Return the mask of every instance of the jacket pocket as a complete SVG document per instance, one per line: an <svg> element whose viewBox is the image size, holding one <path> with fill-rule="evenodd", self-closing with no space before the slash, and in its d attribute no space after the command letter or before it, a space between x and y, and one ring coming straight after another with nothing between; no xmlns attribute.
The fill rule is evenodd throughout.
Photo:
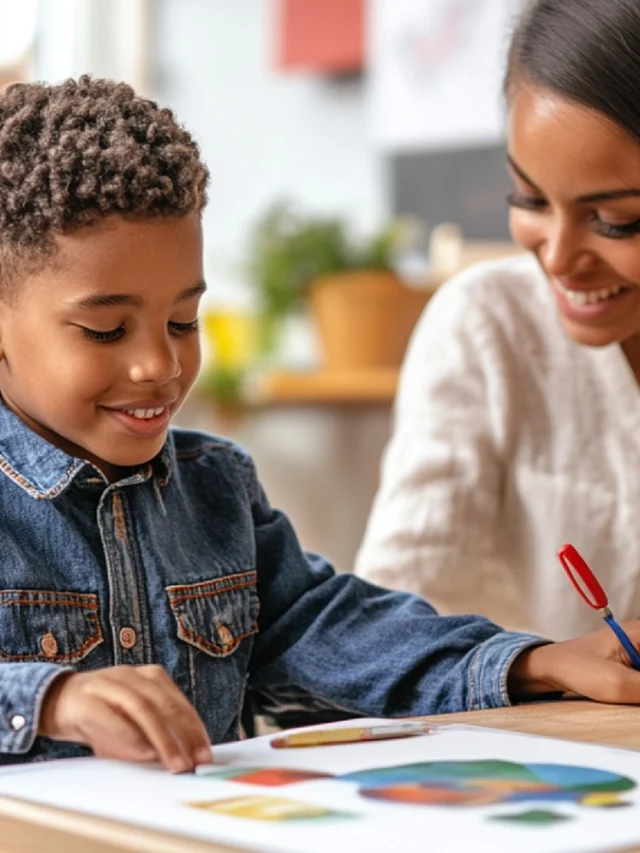
<svg viewBox="0 0 640 853"><path fill-rule="evenodd" d="M96 595L68 592L41 590L0 590L0 661L46 661L54 663L76 663L84 658L103 641L98 612L98 600Z"/></svg>
<svg viewBox="0 0 640 853"><path fill-rule="evenodd" d="M173 585L166 588L170 605L176 620L180 639L214 657L225 657L234 652L243 639L257 633L258 629L257 621L259 610L259 601L257 593L257 571L248 571L188 585Z"/></svg>

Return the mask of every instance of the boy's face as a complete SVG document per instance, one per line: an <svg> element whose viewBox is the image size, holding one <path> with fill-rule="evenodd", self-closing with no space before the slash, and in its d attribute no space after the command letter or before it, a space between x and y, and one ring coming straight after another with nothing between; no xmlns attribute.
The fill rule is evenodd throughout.
<svg viewBox="0 0 640 853"><path fill-rule="evenodd" d="M201 224L197 214L183 217L132 221L113 216L98 225L56 239L58 250L50 264L21 283L14 299L0 303L0 390L5 403L38 433L63 450L95 463L111 480L117 478L119 468L139 465L153 458L163 446L171 417L179 408L197 376L201 359L196 320L199 300L204 289Z"/></svg>

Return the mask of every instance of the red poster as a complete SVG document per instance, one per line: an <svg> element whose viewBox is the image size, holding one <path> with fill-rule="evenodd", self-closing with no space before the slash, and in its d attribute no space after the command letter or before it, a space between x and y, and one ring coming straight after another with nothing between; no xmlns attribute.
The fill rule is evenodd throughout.
<svg viewBox="0 0 640 853"><path fill-rule="evenodd" d="M277 66L285 70L304 70L330 74L354 72L363 68L365 57L365 0L277 0Z"/></svg>

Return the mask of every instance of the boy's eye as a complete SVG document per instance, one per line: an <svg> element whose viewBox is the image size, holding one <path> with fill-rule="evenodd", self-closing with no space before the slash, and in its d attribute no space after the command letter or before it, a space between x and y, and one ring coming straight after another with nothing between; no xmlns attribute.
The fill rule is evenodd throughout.
<svg viewBox="0 0 640 853"><path fill-rule="evenodd" d="M197 318L192 321L186 323L170 322L169 325L170 329L176 334L187 334L191 332L196 332L199 328L199 323Z"/></svg>
<svg viewBox="0 0 640 853"><path fill-rule="evenodd" d="M100 331L91 329L87 327L81 327L84 335L91 340L105 343L112 342L119 339L124 333L124 327L121 325L115 329L107 331Z"/></svg>
<svg viewBox="0 0 640 853"><path fill-rule="evenodd" d="M113 342L120 339L126 333L123 324L114 329L107 331L100 331L82 326L81 328L85 336L91 340L102 343L106 343ZM169 322L169 329L175 335L185 335L193 332L197 332L199 327L198 318L187 323Z"/></svg>

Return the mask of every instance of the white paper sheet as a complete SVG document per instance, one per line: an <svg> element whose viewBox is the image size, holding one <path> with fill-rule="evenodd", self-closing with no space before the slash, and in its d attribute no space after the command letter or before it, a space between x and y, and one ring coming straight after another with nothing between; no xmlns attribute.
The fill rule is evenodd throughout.
<svg viewBox="0 0 640 853"><path fill-rule="evenodd" d="M207 776L172 776L156 766L138 766L96 759L79 759L31 765L0 772L0 794L11 796L166 831L237 846L262 853L389 853L389 844L403 853L424 853L428 850L483 853L516 850L520 853L594 853L640 842L640 786L612 793L601 781L594 783L599 792L567 793L566 780L550 784L549 777L532 785L538 795L552 798L526 801L531 783L520 784L521 803L500 802L489 805L416 805L379 800L361 795L363 785L341 779L319 779L272 787ZM519 773L518 765L571 765L617 774L640 782L640 753L472 727L446 726L425 737L329 747L277 750L270 747L268 737L216 747L215 764L223 773L244 768L283 768L340 774L426 762L510 761L507 776ZM214 802L249 797L277 798L327 809L342 815L275 821L242 818L195 808L187 803ZM511 823L493 818L533 811L552 813L558 821L545 825ZM453 796L474 796L488 784L477 777L453 784ZM512 781L501 787L499 779L492 778L491 796L512 796ZM450 765L446 765L447 784L451 784ZM615 797L627 805L611 807ZM444 783L435 781L438 797ZM575 802L591 796L591 804Z"/></svg>

